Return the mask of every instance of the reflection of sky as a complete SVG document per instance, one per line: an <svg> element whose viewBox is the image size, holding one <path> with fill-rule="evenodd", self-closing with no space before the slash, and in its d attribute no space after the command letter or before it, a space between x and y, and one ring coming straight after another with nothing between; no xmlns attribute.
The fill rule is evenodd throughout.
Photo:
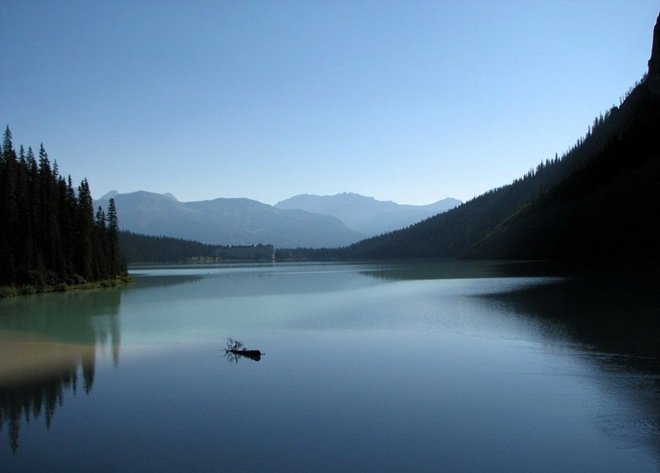
<svg viewBox="0 0 660 473"><path fill-rule="evenodd" d="M126 289L122 297L122 325L125 335L124 342L165 341L180 341L188 339L206 340L234 330L251 330L278 327L297 314L313 314L314 308L326 300L317 294L336 293L379 283L364 277L352 270L338 265L309 265L287 266L258 265L254 266L220 267L197 267L183 269L180 274L176 269L151 270L148 277L143 278L147 284L155 275L164 283L158 286L144 285L142 276L136 277L134 285ZM188 283L180 284L181 278L200 278ZM174 284L166 284L168 277Z"/></svg>
<svg viewBox="0 0 660 473"><path fill-rule="evenodd" d="M511 330L516 326L505 317L483 316L484 309L466 296L511 290L548 281L542 278L512 278L466 279L435 279L419 281L400 280L371 276L374 267L359 265L310 265L270 265L235 267L196 267L181 269L149 269L149 277L137 276L133 286L126 289L122 296L121 322L124 344L152 342L208 340L244 331L259 331L276 329L297 330L364 330L382 328L409 328L421 326L427 329L486 333L500 324L501 330ZM163 283L155 286L146 283L156 278Z"/></svg>
<svg viewBox="0 0 660 473"><path fill-rule="evenodd" d="M547 291L565 280L557 277L483 277L491 273L480 268L475 279L467 272L439 272L434 276L424 267L422 280L413 280L411 268L388 267L384 278L382 267L364 266L311 265L303 267L247 267L234 271L225 269L185 270L188 277L207 272L191 285L163 286L158 295L140 294L139 285L124 295L124 302L135 303L139 313L122 312L122 326L125 331L124 342L131 344L176 343L180 344L217 342L219 348L228 335L244 337L258 344L275 336L278 351L283 350L282 337L294 341L304 352L308 363L322 370L336 371L336 367L327 365L329 359L333 364L343 358L334 351L316 351L314 346L305 346L303 339L315 339L319 346L329 346L328 335L339 352L346 350L362 363L374 357L391 360L387 369L391 377L401 375L391 363L392 352L401 351L401 359L415 358L415 363L406 369L422 375L429 367L418 358L451 360L442 370L453 368L476 375L474 389L490 386L488 405L497 398L531 411L525 415L534 417L533 409L538 398L570 399L571 405L548 407L557 410L556 429L566 428L567 416L584 421L573 426L584 434L595 426L609 438L627 445L657 444L658 429L648 403L631 403L630 393L639 387L640 380L622 369L611 372L604 368L612 365L612 356L603 356L574 337L570 326L513 308L498 294L513 294L528 290ZM552 429L547 419L538 419ZM571 435L580 437L581 433L575 430ZM443 279L458 274L459 278ZM641 383L649 383L642 375ZM482 416L494 415L483 411Z"/></svg>
<svg viewBox="0 0 660 473"><path fill-rule="evenodd" d="M658 444L656 378L642 371L632 371L622 355L614 356L594 348L590 339L561 320L543 316L519 294L536 290L555 298L566 291L559 278L485 276L489 272L479 271L477 277L437 278L425 267L422 280L414 280L409 267L401 272L391 264L384 278L381 265L269 265L223 268L154 269L114 295L115 305L102 298L101 313L114 306L116 316L94 316L91 303L82 304L80 320L121 340L118 366L103 355L97 365L93 391L83 400L66 399L47 438L26 426L18 464L28 470L54 453L82 464L93 457L98 470L189 471L220 464L228 470L272 471L272 465L281 465L280 471L656 471L657 459L652 449ZM260 362L227 363L221 350L228 335L266 353ZM46 308L54 301L57 315L77 299L73 296L29 300L36 305L29 319L49 319ZM20 319L3 305L2 323ZM11 305L28 309L28 302ZM559 308L571 301L558 299ZM437 274L458 274L444 269ZM3 462L18 472L17 465Z"/></svg>

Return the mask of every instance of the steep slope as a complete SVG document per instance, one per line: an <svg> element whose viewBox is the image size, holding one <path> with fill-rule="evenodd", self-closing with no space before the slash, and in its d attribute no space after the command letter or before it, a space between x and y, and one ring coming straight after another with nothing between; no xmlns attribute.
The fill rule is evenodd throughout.
<svg viewBox="0 0 660 473"><path fill-rule="evenodd" d="M360 239L361 235L350 230L335 218L301 211L277 209L271 206L248 199L219 199L197 202L179 202L171 196L139 191L134 193L122 194L113 193L104 197L94 204L106 206L106 201L111 195L115 200L122 229L147 235L166 236L197 241L210 244L233 245L272 244L278 247L335 247L349 244Z"/></svg>
<svg viewBox="0 0 660 473"><path fill-rule="evenodd" d="M489 192L455 209L403 230L363 241L349 247L344 253L348 257L363 258L461 256L488 258L552 258L556 259L660 257L660 223L657 211L660 204L660 59L660 16L655 27L653 52L647 76L634 88L620 107L613 107L605 116L597 118L586 137L560 159L547 161L511 184Z"/></svg>
<svg viewBox="0 0 660 473"><path fill-rule="evenodd" d="M372 236L388 232L405 227L429 217L449 210L461 204L457 199L447 198L428 205L404 205L389 201L381 201L355 193L343 193L330 196L324 196L304 194L295 196L277 203L275 207L282 209L296 209L335 217L342 221L346 226L357 232L367 235Z"/></svg>
<svg viewBox="0 0 660 473"><path fill-rule="evenodd" d="M660 258L660 219L657 214L660 200L660 97L650 92L645 84L633 93L639 94L637 107L631 119L585 167L575 172L549 192L535 200L532 205L502 223L490 234L467 251L469 256L484 257L577 259L582 258Z"/></svg>

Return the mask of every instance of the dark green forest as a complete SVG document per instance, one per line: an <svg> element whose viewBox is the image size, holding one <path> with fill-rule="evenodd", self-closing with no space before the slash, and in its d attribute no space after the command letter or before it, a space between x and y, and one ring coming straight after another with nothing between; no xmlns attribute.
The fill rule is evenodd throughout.
<svg viewBox="0 0 660 473"><path fill-rule="evenodd" d="M39 288L56 287L108 280L126 275L126 267L119 249L117 209L112 199L106 211L101 208L94 210L89 184L85 178L75 190L70 176L66 179L61 175L56 162L52 165L42 144L36 157L31 147L27 151L21 146L18 152L14 149L11 132L7 126L0 152L0 221L4 223L0 228L0 286L30 286Z"/></svg>
<svg viewBox="0 0 660 473"><path fill-rule="evenodd" d="M189 263L195 258L206 258L214 256L214 245L209 245L198 242L162 236L150 236L134 233L129 231L121 230L119 233L119 242L120 248L128 263L157 263L161 262L174 263Z"/></svg>
<svg viewBox="0 0 660 473"><path fill-rule="evenodd" d="M272 261L274 250L272 245L237 246L213 245L187 240L163 236L151 236L138 234L120 229L119 236L119 248L126 261L131 264L169 263L216 263L230 261Z"/></svg>

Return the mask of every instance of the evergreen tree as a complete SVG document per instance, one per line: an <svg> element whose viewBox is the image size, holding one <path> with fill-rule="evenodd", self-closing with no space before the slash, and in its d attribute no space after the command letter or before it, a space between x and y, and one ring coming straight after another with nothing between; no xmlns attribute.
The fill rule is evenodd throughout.
<svg viewBox="0 0 660 473"><path fill-rule="evenodd" d="M123 268L119 247L119 229L117 213L115 204L115 200L112 198L109 200L107 217L108 223L108 256L110 264L110 274L114 276L120 274Z"/></svg>
<svg viewBox="0 0 660 473"><path fill-rule="evenodd" d="M66 181L60 174L57 162L51 165L44 145L40 146L37 160L30 146L27 153L21 145L18 156L13 146L11 131L6 127L0 150L0 219L3 223L0 227L0 285L52 285L63 283L100 280L121 275L126 273L118 247L118 224L115 204L112 200L107 213L101 208L94 214L91 194L87 180L83 179L76 195L70 175Z"/></svg>
<svg viewBox="0 0 660 473"><path fill-rule="evenodd" d="M78 259L76 267L77 273L86 280L92 280L94 275L93 266L93 259L94 255L92 247L94 226L93 217L93 207L91 194L87 180L83 179L78 189L78 209L76 217L77 221L78 236L77 240L80 246L78 253Z"/></svg>

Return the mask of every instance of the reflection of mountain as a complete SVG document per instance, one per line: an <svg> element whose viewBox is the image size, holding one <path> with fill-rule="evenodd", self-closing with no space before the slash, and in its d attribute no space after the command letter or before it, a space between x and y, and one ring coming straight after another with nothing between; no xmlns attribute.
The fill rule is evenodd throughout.
<svg viewBox="0 0 660 473"><path fill-rule="evenodd" d="M514 312L541 322L545 331L556 334L586 348L584 356L595 363L600 372L604 373L603 379L617 391L627 392L626 397L635 399L642 412L635 418L623 418L616 421L616 427L606 427L614 436L620 430L627 440L649 445L660 459L660 316L660 272L656 269L641 271L635 267L622 275L618 270L600 271L594 275L580 275L548 285L536 286L508 293L492 294L485 296L488 300L503 304Z"/></svg>
<svg viewBox="0 0 660 473"><path fill-rule="evenodd" d="M143 270L143 272L138 268L130 270L134 280L130 288L131 290L140 289L146 289L156 287L163 287L189 284L195 282L199 282L203 277L200 275L157 275L149 274L149 277L142 277L145 273L148 274L148 270Z"/></svg>
<svg viewBox="0 0 660 473"><path fill-rule="evenodd" d="M187 299L199 300L210 297L256 297L268 295L297 294L304 294L312 292L333 292L345 290L349 288L370 285L374 283L351 271L347 272L344 265L312 263L308 265L296 265L292 266L263 264L259 265L206 266L191 267L197 274L182 275L176 274L154 274L146 278L136 277L132 285L127 289L126 296L139 297L139 290L144 287L163 286L168 288L161 295L163 301L171 300L176 301ZM195 285L182 285L192 281L195 277ZM144 297L154 297L151 293L145 292ZM153 283L157 280L158 284Z"/></svg>
<svg viewBox="0 0 660 473"><path fill-rule="evenodd" d="M610 274L603 272L581 275L550 285L530 287L516 292L486 296L510 306L516 312L532 315L536 318L556 323L568 328L570 336L578 343L592 346L600 352L625 354L634 357L652 357L655 361L655 368L660 373L660 320L657 315L660 308L660 275L656 270L634 274L624 275L613 270Z"/></svg>
<svg viewBox="0 0 660 473"><path fill-rule="evenodd" d="M6 426L8 431L10 447L14 453L19 446L19 434L22 422L26 424L43 416L46 428L50 428L56 408L62 405L67 392L76 393L82 377L82 388L87 395L93 387L96 363L96 346L111 344L113 361L117 364L119 356L120 333L117 317L121 293L119 289L110 289L76 293L48 294L21 297L2 301L0 323L0 430Z"/></svg>
<svg viewBox="0 0 660 473"><path fill-rule="evenodd" d="M434 260L417 260L369 266L365 266L365 270L361 274L385 281L398 281L428 279L451 279L474 278L493 277L501 275L511 275L507 270L508 265L503 265L495 261L475 260L460 260L452 258L441 258Z"/></svg>

